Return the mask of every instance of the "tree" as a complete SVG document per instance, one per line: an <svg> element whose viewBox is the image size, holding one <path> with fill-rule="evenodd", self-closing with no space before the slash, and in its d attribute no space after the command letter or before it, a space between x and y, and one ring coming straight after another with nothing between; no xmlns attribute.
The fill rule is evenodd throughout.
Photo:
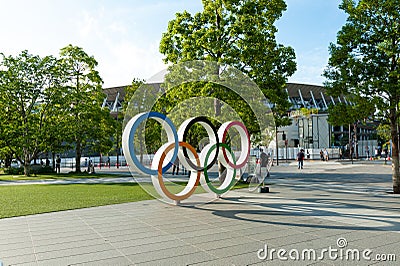
<svg viewBox="0 0 400 266"><path fill-rule="evenodd" d="M357 132L358 123L364 124L371 117L372 117L375 111L375 106L370 102L362 100L355 96L351 97L347 97L352 100L352 104L341 103L331 104L328 110L328 123L334 126L349 125L349 131L353 126L354 142L352 143L351 133L349 132L349 148L350 156L353 156L352 149L353 147L357 159L358 157Z"/></svg>
<svg viewBox="0 0 400 266"><path fill-rule="evenodd" d="M49 132L53 131L55 127L54 121L50 119L60 113L60 104L62 100L63 91L60 85L62 78L59 66L59 61L50 55L43 58L28 53L28 51L24 51L15 57L2 54L3 58L0 67L0 106L3 111L0 113L0 117L2 124L0 131L1 138L6 147L21 163L24 167L24 175L30 175L30 163L33 158L36 158L39 153L49 147Z"/></svg>
<svg viewBox="0 0 400 266"><path fill-rule="evenodd" d="M64 100L64 107L68 114L65 119L65 123L70 126L66 130L67 136L66 140L75 146L76 158L76 172L80 172L80 163L83 149L87 147L98 146L93 150L100 151L105 151L110 150L112 145L110 139L114 131L115 125L107 110L101 108L101 104L106 96L102 91L102 80L99 74L95 69L98 63L93 56L89 56L82 48L70 45L61 49L60 54L67 80L64 85L67 89L67 93Z"/></svg>
<svg viewBox="0 0 400 266"><path fill-rule="evenodd" d="M329 93L333 95L346 94L358 95L359 99L358 103L365 102L371 102L376 107L380 116L390 121L391 137L393 148L392 174L393 184L393 193L400 194L399 161L398 130L400 88L400 70L399 66L400 50L400 6L397 0L343 0L339 7L348 14L347 22L337 34L337 43L331 43L329 48L330 52L330 57L327 69L323 73L327 79L326 86Z"/></svg>
<svg viewBox="0 0 400 266"><path fill-rule="evenodd" d="M377 128L377 135L385 142L390 139L391 139L391 132L390 125L386 124L380 124Z"/></svg>
<svg viewBox="0 0 400 266"><path fill-rule="evenodd" d="M270 102L274 103L273 111L276 116L278 126L290 124L289 118L284 119L291 104L287 100L287 94L284 89L287 78L296 71L295 54L293 49L276 43L275 34L277 30L274 24L286 8L284 0L239 1L235 0L203 0L204 11L197 13L193 16L187 12L177 13L175 19L169 22L167 31L163 34L160 46L160 52L165 55L164 61L174 63L193 60L208 60L233 66L245 73L257 83ZM243 105L239 96L226 91L222 86L208 85L206 90L202 90L197 96L207 96L219 99L223 96L230 99L236 111L243 109ZM186 84L183 93L178 91L172 98L186 99L199 91L198 86ZM215 113L219 115L221 106L220 102L215 100ZM245 124L250 128L254 128L254 119ZM248 113L244 112L243 120Z"/></svg>
<svg viewBox="0 0 400 266"><path fill-rule="evenodd" d="M159 88L149 84L144 84L144 80L134 78L131 85L126 88L125 100L123 107L123 114L125 118L125 123L127 123L131 118L133 114L136 114L149 111L149 107L153 102L156 96L159 92ZM137 151L140 155L139 161L143 164L143 154L154 154L162 144L160 139L161 127L155 120L149 120L140 125L137 130L136 136L134 140ZM117 130L118 134L122 131L121 128Z"/></svg>

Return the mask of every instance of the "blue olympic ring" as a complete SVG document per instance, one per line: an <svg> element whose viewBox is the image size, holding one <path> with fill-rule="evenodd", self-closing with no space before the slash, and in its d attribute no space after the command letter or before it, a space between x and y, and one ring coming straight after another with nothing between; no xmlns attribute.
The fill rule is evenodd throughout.
<svg viewBox="0 0 400 266"><path fill-rule="evenodd" d="M141 113L132 118L128 123L124 131L123 135L129 134L128 136L128 140L123 143L128 145L128 152L123 154L127 155L127 160L130 160L139 171L146 174L153 175L158 175L158 169L151 169L147 168L140 162L136 156L134 145L134 137L137 129L141 123L149 118L152 118L159 122L166 131L169 143L163 145L174 143L174 148L173 155L169 163L162 168L162 173L164 173L170 168L177 157L178 153L179 142L177 132L175 127L171 120L163 114L158 112L148 112L146 113ZM165 124L168 125L169 129L165 128ZM131 121L134 124L130 125Z"/></svg>

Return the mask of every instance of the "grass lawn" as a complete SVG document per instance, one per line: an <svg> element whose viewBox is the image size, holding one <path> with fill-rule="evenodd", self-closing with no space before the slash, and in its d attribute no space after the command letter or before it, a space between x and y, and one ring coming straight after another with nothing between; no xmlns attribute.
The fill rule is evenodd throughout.
<svg viewBox="0 0 400 266"><path fill-rule="evenodd" d="M52 185L48 184L40 185L12 185L0 186L0 219L10 217L27 215L58 211L98 206L122 203L153 199L153 197L147 193L136 183L109 183L107 184L84 184ZM166 184L168 188L171 192L176 193L182 189L181 183L175 184ZM248 184L238 182L233 189L248 187ZM196 193L203 193L204 191L201 186L196 189Z"/></svg>
<svg viewBox="0 0 400 266"><path fill-rule="evenodd" d="M138 184L132 183L111 183L109 184L84 184L62 185L24 185L0 186L0 218L26 215L57 211L97 206L145 200L153 198L142 190Z"/></svg>

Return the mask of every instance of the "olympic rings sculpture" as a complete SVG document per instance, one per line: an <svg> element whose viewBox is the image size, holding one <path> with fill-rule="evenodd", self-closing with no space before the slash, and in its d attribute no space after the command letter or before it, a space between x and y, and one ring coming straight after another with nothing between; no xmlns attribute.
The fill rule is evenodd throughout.
<svg viewBox="0 0 400 266"><path fill-rule="evenodd" d="M246 165L250 152L250 139L248 131L244 124L238 121L230 121L225 123L217 130L209 120L203 116L195 117L188 119L182 123L178 130L177 130L172 122L166 115L156 112L147 112L137 114L127 123L123 133L123 149L128 165L141 173L151 175L152 182L158 194L165 199L169 199L178 202L187 198L194 193L199 182L206 191L220 195L226 192L234 185L235 181L236 171ZM155 154L150 169L140 163L135 152L134 139L138 127L147 119L153 119L160 123L163 129L166 131L168 142L162 145ZM190 175L188 183L182 191L176 194L172 193L167 189L163 180L163 174L167 172L176 160L177 157L185 168L190 171ZM198 155L196 149L186 142L188 133L191 127L196 123L200 124L206 131L208 135L210 143L205 146ZM215 187L211 182L208 175L208 170L215 164L217 160L227 169L225 180L219 187ZM242 151L237 161L235 155L228 144L226 144L229 129L234 128L239 133Z"/></svg>

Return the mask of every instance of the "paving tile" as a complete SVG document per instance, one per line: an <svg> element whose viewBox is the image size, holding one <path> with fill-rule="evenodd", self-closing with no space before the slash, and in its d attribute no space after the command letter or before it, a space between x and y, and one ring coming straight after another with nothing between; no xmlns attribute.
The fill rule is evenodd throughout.
<svg viewBox="0 0 400 266"><path fill-rule="evenodd" d="M366 248L374 248L388 245L394 243L399 243L400 241L400 235L395 234L391 233L381 232L381 234L377 233L373 235L367 240L364 238L360 240L353 241L350 243L357 245L362 246Z"/></svg>
<svg viewBox="0 0 400 266"><path fill-rule="evenodd" d="M144 253L151 254L151 252L156 251L173 248L174 249L178 249L185 246L190 246L189 244L179 240L175 240L171 241L168 241L155 243L145 244L127 247L121 247L117 249L122 253L126 255L130 255Z"/></svg>
<svg viewBox="0 0 400 266"><path fill-rule="evenodd" d="M129 261L126 257L124 257L120 256L122 257L117 257L99 260L92 261L88 262L73 264L70 266L100 266L98 265L105 266L129 266L134 265L133 263Z"/></svg>
<svg viewBox="0 0 400 266"><path fill-rule="evenodd" d="M212 233L205 235L188 237L181 240L183 241L190 244L196 245L196 244L212 242L219 240L225 240L225 242L229 241L233 238L238 237L238 234L233 233L229 232L221 232L217 233Z"/></svg>
<svg viewBox="0 0 400 266"><path fill-rule="evenodd" d="M194 253L202 252L202 251L192 246L180 246L182 247L173 248L169 248L147 252L129 255L127 255L128 258L136 264L147 262L155 260L160 260L179 256L183 258L184 256L182 255L196 254ZM188 259L192 256L187 256Z"/></svg>
<svg viewBox="0 0 400 266"><path fill-rule="evenodd" d="M258 243L257 242L253 240L248 238L243 237L239 238L238 237L234 238L226 239L222 239L206 242L193 244L199 249L208 251L226 247L237 246L241 245L244 246L248 245L250 243L255 244L253 243ZM261 246L263 244L260 242L258 242L259 244L257 245Z"/></svg>
<svg viewBox="0 0 400 266"><path fill-rule="evenodd" d="M1 257L1 261L3 262L3 265L12 265L24 263L31 263L36 262L36 258L35 255L31 254L24 254L26 255L9 256L5 256Z"/></svg>
<svg viewBox="0 0 400 266"><path fill-rule="evenodd" d="M150 236L153 232L157 231L157 229L150 227L142 227L140 228L130 228L124 229L126 230L119 228L115 228L114 230L110 230L112 229L106 231L102 230L93 230L97 233L102 237L107 238L111 237L127 235L127 234L132 235L138 235L138 238L140 238L140 235L149 233Z"/></svg>
<svg viewBox="0 0 400 266"><path fill-rule="evenodd" d="M301 234L307 234L305 233L301 233L299 230L291 228L287 228L286 230L273 231L269 231L266 233L260 233L256 232L253 234L248 234L247 236L250 238L261 241L266 241L284 237L296 235Z"/></svg>
<svg viewBox="0 0 400 266"><path fill-rule="evenodd" d="M155 243L159 243L171 241L175 241L178 239L174 236L170 235L160 235L162 236L157 236L149 237L138 239L127 239L119 241L117 240L119 239L115 240L110 241L110 242L114 247L119 248L137 246Z"/></svg>
<svg viewBox="0 0 400 266"><path fill-rule="evenodd" d="M61 238L43 239L34 241L34 245L37 246L45 246L61 244L75 242L73 243L90 240L99 239L106 240L96 235L98 234L87 234L85 235L80 235L68 237Z"/></svg>
<svg viewBox="0 0 400 266"><path fill-rule="evenodd" d="M95 238L93 239L86 239L82 241L75 241L59 243L49 243L46 245L35 245L35 250L37 253L46 252L57 251L65 249L69 249L85 247L89 246L102 245L100 244L110 243L100 238Z"/></svg>
<svg viewBox="0 0 400 266"><path fill-rule="evenodd" d="M55 239L72 238L75 236L80 236L89 235L93 234L93 231L89 229L80 229L78 230L66 231L56 232L58 231L53 231L49 233L38 234L32 235L32 239L34 242L37 241Z"/></svg>
<svg viewBox="0 0 400 266"><path fill-rule="evenodd" d="M26 263L22 263L14 264L12 265L23 266L38 266L38 263L36 262L28 262Z"/></svg>
<svg viewBox="0 0 400 266"><path fill-rule="evenodd" d="M108 240L112 242L129 241L135 241L139 239L147 238L158 237L163 236L168 234L158 230L154 230L150 232L134 233L129 233L122 235L112 235L106 238Z"/></svg>
<svg viewBox="0 0 400 266"><path fill-rule="evenodd" d="M21 248L5 250L0 250L0 261L2 257L5 257L5 255L11 257L21 256L30 255L34 253L34 251L33 247L28 247L22 248L21 246Z"/></svg>
<svg viewBox="0 0 400 266"><path fill-rule="evenodd" d="M112 250L113 248L108 244L102 243L104 244L101 244L89 246L71 248L67 248L59 247L62 249L42 252L37 252L36 255L38 260L46 260L71 256L74 256L84 254L89 254L98 252L103 251Z"/></svg>
<svg viewBox="0 0 400 266"><path fill-rule="evenodd" d="M221 258L223 259L207 260L209 261L195 262L191 261L188 265L192 266L234 266L236 265L232 263L231 260L230 260L226 258Z"/></svg>
<svg viewBox="0 0 400 266"><path fill-rule="evenodd" d="M203 252L199 251L199 252L187 254L188 255L176 256L168 258L164 258L159 260L153 260L145 262L139 263L135 263L135 265L144 266L155 266L176 265L193 265L191 264L198 265L195 263L199 263L207 261L210 262L211 259L211 264L206 264L209 265L213 265L218 266L218 264L214 263L213 262L218 259L214 256L210 254Z"/></svg>
<svg viewBox="0 0 400 266"><path fill-rule="evenodd" d="M250 256L256 256L259 249L263 247L262 243L254 242L243 243L236 245L231 246L227 246L220 248L212 249L208 251L210 253L219 258L227 258L233 256L231 255L251 254Z"/></svg>
<svg viewBox="0 0 400 266"><path fill-rule="evenodd" d="M108 251L95 252L88 254L83 254L71 256L67 256L63 257L50 259L46 260L38 260L38 265L41 266L67 265L97 261L119 257L121 257L121 254L113 250L106 250Z"/></svg>
<svg viewBox="0 0 400 266"><path fill-rule="evenodd" d="M25 242L21 242L5 244L1 244L0 247L0 259L1 257L1 253L6 253L7 251L11 251L17 249L33 248L32 247L32 243L31 241L27 241Z"/></svg>
<svg viewBox="0 0 400 266"><path fill-rule="evenodd" d="M213 234L224 233L225 231L221 229L217 228L211 228L207 230L203 230L197 231L195 230L191 232L185 232L177 234L175 234L176 237L182 240L186 239L187 238L198 237Z"/></svg>
<svg viewBox="0 0 400 266"><path fill-rule="evenodd" d="M0 238L0 246L5 245L17 243L24 243L28 242L29 244L31 241L31 236L30 238L29 234L22 234L20 235L18 234L14 236L10 236L6 238Z"/></svg>

